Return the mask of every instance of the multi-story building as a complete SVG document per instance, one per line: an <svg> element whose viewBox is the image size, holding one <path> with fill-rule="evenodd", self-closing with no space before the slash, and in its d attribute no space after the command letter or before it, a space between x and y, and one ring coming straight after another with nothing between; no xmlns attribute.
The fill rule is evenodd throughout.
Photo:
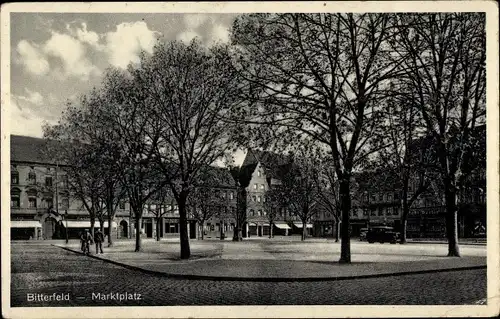
<svg viewBox="0 0 500 319"><path fill-rule="evenodd" d="M290 235L294 233L302 233L302 224L295 215L282 205L277 205L281 207L274 207L268 201L266 193L274 188L280 187L281 183L280 175L283 167L289 163L287 157L272 153L253 150L248 150L240 170L245 175L246 185L247 216L246 233L250 236L268 236L270 233L270 227L273 227L273 235ZM271 209L275 209L273 223L270 222L269 214ZM311 235L313 226L311 222L306 225L309 235Z"/></svg>
<svg viewBox="0 0 500 319"><path fill-rule="evenodd" d="M72 238L77 238L80 231L86 228L91 228L88 214L80 201L76 200L70 196L67 178L64 165L60 165L44 152L44 140L39 138L11 135L11 177L10 181L11 203L11 239L54 239L67 237ZM117 211L115 221L111 227L111 231L114 236L127 235L128 229L129 212L126 204L120 206ZM105 221L104 226L106 234L109 230L109 225Z"/></svg>
<svg viewBox="0 0 500 319"><path fill-rule="evenodd" d="M70 194L67 177L65 171L66 166L58 163L45 152L45 139L23 136L11 135L11 239L52 239L77 238L82 230L90 228L90 218L82 202ZM220 194L222 208L229 210L222 214L218 214L203 225L198 225L193 217L188 218L188 230L190 238L197 238L198 228L210 233L231 232L234 227L234 220L231 216L231 209L235 209L236 203L236 184L228 169L210 167L219 182L213 191ZM161 238L179 236L179 213L177 205L173 198L168 198L167 203L161 204L160 211L156 209L159 204L152 201L145 205L140 231L145 238L155 238L157 230L156 223L160 219L159 233ZM116 238L133 238L136 231L135 219L128 202L125 199L119 203L111 227L111 235ZM105 235L109 233L108 221L104 221L104 229ZM99 221L95 220L95 227L99 227Z"/></svg>

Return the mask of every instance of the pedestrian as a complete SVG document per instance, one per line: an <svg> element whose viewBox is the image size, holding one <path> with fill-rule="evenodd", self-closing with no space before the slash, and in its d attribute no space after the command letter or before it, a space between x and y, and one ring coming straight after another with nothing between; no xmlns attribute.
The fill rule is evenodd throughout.
<svg viewBox="0 0 500 319"><path fill-rule="evenodd" d="M104 240L104 236L100 229L97 229L96 233L95 234L96 255L97 254L99 253L99 249L102 255L102 252L103 254L102 243Z"/></svg>

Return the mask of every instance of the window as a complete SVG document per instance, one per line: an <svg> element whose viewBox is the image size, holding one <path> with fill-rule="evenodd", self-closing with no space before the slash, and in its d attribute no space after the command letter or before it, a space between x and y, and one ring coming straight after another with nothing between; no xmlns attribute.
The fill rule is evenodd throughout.
<svg viewBox="0 0 500 319"><path fill-rule="evenodd" d="M53 207L53 198L48 198L48 197L44 199L46 207L44 208L49 208Z"/></svg>
<svg viewBox="0 0 500 319"><path fill-rule="evenodd" d="M399 208L398 207L394 207L393 210L393 215L399 215Z"/></svg>
<svg viewBox="0 0 500 319"><path fill-rule="evenodd" d="M400 193L396 192L394 194L394 200L399 200L399 194Z"/></svg>
<svg viewBox="0 0 500 319"><path fill-rule="evenodd" d="M11 174L11 184L15 185L19 184L19 173L16 171L12 171Z"/></svg>
<svg viewBox="0 0 500 319"><path fill-rule="evenodd" d="M61 178L61 185L63 188L67 188L68 186L68 176L66 175L62 175Z"/></svg>
<svg viewBox="0 0 500 319"><path fill-rule="evenodd" d="M258 210L257 212L257 216L262 216L262 210Z"/></svg>
<svg viewBox="0 0 500 319"><path fill-rule="evenodd" d="M370 214L372 216L376 216L376 208L372 208Z"/></svg>
<svg viewBox="0 0 500 319"><path fill-rule="evenodd" d="M125 209L125 202L124 201L120 201L119 204L119 209Z"/></svg>
<svg viewBox="0 0 500 319"><path fill-rule="evenodd" d="M258 173L258 177L262 177L262 174L260 170L256 173Z"/></svg>
<svg viewBox="0 0 500 319"><path fill-rule="evenodd" d="M382 202L383 202L383 194L381 194L383 193L379 194L379 201Z"/></svg>
<svg viewBox="0 0 500 319"><path fill-rule="evenodd" d="M29 197L29 208L36 208L37 206L37 204L36 197Z"/></svg>
<svg viewBox="0 0 500 319"><path fill-rule="evenodd" d="M69 199L67 198L63 198L62 201L61 206L62 204L62 209L69 209Z"/></svg>
<svg viewBox="0 0 500 319"><path fill-rule="evenodd" d="M390 202L392 201L392 195L391 194L387 194L387 201Z"/></svg>
<svg viewBox="0 0 500 319"><path fill-rule="evenodd" d="M36 183L36 175L32 170L30 173L29 171L28 178L28 183L31 185L35 185Z"/></svg>
<svg viewBox="0 0 500 319"><path fill-rule="evenodd" d="M19 195L11 195L11 207L14 208L20 208L20 199Z"/></svg>
<svg viewBox="0 0 500 319"><path fill-rule="evenodd" d="M265 185L263 184L261 184L260 187L261 190L264 190L265 189Z"/></svg>
<svg viewBox="0 0 500 319"><path fill-rule="evenodd" d="M257 196L257 202L261 202L261 196Z"/></svg>
<svg viewBox="0 0 500 319"><path fill-rule="evenodd" d="M383 208L381 207L379 207L378 212L378 216L383 216Z"/></svg>
<svg viewBox="0 0 500 319"><path fill-rule="evenodd" d="M20 195L21 191L19 189L15 188L11 191L11 207L14 208L20 208Z"/></svg>
<svg viewBox="0 0 500 319"><path fill-rule="evenodd" d="M254 184L254 190L257 190L258 186L257 184Z"/></svg>
<svg viewBox="0 0 500 319"><path fill-rule="evenodd" d="M233 192L229 192L229 197L232 201L234 199L234 195Z"/></svg>
<svg viewBox="0 0 500 319"><path fill-rule="evenodd" d="M363 209L363 216L367 216L368 214L368 209L364 208L366 209Z"/></svg>
<svg viewBox="0 0 500 319"><path fill-rule="evenodd" d="M392 215L393 211L393 208L392 207L388 207L387 210L386 215Z"/></svg>
<svg viewBox="0 0 500 319"><path fill-rule="evenodd" d="M255 203L257 201L257 197L254 195L253 194L252 199Z"/></svg>
<svg viewBox="0 0 500 319"><path fill-rule="evenodd" d="M376 197L373 193L373 195L371 195L371 202L376 202Z"/></svg>
<svg viewBox="0 0 500 319"><path fill-rule="evenodd" d="M250 217L251 216L255 216L255 212L252 208L249 212Z"/></svg>
<svg viewBox="0 0 500 319"><path fill-rule="evenodd" d="M265 211L263 211L263 216L266 216L267 214L267 212Z"/></svg>
<svg viewBox="0 0 500 319"><path fill-rule="evenodd" d="M53 186L52 185L52 182L53 180L51 176L46 176L45 179L45 185L49 187Z"/></svg>

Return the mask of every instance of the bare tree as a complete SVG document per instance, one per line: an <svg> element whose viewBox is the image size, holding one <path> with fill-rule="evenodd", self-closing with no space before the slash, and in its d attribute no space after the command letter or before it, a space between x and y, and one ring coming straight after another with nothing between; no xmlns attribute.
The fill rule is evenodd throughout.
<svg viewBox="0 0 500 319"><path fill-rule="evenodd" d="M274 141L279 141L292 147L305 144L322 152L330 153L339 183L339 189L342 217L342 237L340 262L350 263L349 213L351 208L350 184L353 170L359 167L370 155L382 147L379 136L384 135L379 125L382 121L381 102L386 97L388 81L401 74L400 66L405 57L395 59L386 42L396 33L393 27L394 16L390 14L367 13L363 14L255 14L239 16L233 26L232 40L238 50L235 55L237 61L236 65L242 82L248 85L244 99L258 103L259 107L245 109L241 116L251 125L246 140L258 140L264 148Z"/></svg>
<svg viewBox="0 0 500 319"><path fill-rule="evenodd" d="M106 75L102 84L106 103L106 107L101 109L98 115L108 125L112 127L109 138L114 140L119 159L115 161L121 184L129 200L131 208L135 218L136 236L135 251L141 251L141 229L142 217L145 203L157 192L168 183L162 179L160 173L157 169L151 169L156 162L156 152L160 135L160 127L158 119L152 115L149 100L143 87L140 86L130 74L133 70L126 72L110 69Z"/></svg>
<svg viewBox="0 0 500 319"><path fill-rule="evenodd" d="M181 259L190 258L190 250L187 229L187 212L186 205L200 169L221 159L233 150L232 135L235 126L223 120L241 100L236 97L239 84L234 76L229 57L224 47L216 46L208 50L202 47L198 41L194 40L188 45L177 42L156 45L152 56L142 55L140 66L132 70L135 83L141 87L148 108L153 110L151 117L159 121L159 135L155 137L155 158L163 173L163 179L168 183L179 206Z"/></svg>
<svg viewBox="0 0 500 319"><path fill-rule="evenodd" d="M486 111L485 104L485 60L486 52L485 13L435 13L431 14L399 15L397 25L401 31L396 43L397 47L396 52L409 57L404 60L409 85L415 94L415 100L425 124L427 132L435 141L437 157L440 168L439 172L443 183L446 203L446 224L448 243L448 256L460 256L458 241L457 216L457 195L464 172L463 165L467 160L467 151L471 143L471 133L476 126L484 123Z"/></svg>

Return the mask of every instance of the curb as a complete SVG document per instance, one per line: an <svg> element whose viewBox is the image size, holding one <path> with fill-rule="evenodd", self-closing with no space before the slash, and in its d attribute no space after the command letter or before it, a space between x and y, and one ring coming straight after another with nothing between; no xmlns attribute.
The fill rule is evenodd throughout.
<svg viewBox="0 0 500 319"><path fill-rule="evenodd" d="M165 272L145 269L137 266L134 266L89 254L88 257L92 258L132 270L139 271L143 273L160 277L165 277L175 279L194 280L217 281L228 281L251 282L306 282L329 281L335 281L361 279L379 278L399 276L421 274L447 272L470 270L486 269L487 265L479 266L458 267L452 268L426 270L408 271L393 273L374 274L364 275L358 275L331 277L298 277L294 278L272 277L242 277L220 276L210 276L181 274L170 274ZM83 253L69 248L55 245L51 245L77 254L83 255Z"/></svg>

